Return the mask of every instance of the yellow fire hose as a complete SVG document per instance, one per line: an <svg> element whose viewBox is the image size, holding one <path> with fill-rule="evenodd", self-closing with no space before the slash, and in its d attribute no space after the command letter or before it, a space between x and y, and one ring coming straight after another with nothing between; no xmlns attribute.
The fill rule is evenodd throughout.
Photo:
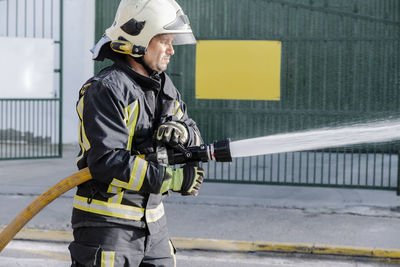
<svg viewBox="0 0 400 267"><path fill-rule="evenodd" d="M54 200L66 192L78 185L91 179L92 179L91 175L88 168L85 168L70 176L64 179L40 195L15 218L0 234L0 253L3 249L13 238L25 225L28 222L39 212L46 206Z"/></svg>

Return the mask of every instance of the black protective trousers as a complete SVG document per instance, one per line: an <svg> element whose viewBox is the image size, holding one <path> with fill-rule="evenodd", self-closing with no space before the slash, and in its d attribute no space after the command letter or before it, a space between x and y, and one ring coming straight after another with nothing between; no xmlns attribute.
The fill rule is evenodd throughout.
<svg viewBox="0 0 400 267"><path fill-rule="evenodd" d="M155 234L149 235L147 230L133 227L80 227L73 230L74 240L69 246L72 262L71 267L78 267L82 266L89 267L145 267L176 267L175 248L170 240L167 228L163 229Z"/></svg>

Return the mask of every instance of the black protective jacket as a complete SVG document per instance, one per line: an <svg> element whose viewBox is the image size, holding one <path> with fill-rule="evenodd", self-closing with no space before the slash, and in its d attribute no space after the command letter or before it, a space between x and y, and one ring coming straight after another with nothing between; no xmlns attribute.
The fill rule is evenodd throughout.
<svg viewBox="0 0 400 267"><path fill-rule="evenodd" d="M152 234L156 232L166 224L160 189L164 178L165 167L145 160L137 154L146 154L155 150L154 133L160 124L170 119L180 121L187 126L189 133L189 146L201 144L202 140L195 122L188 117L185 105L169 77L164 73L148 78L137 73L122 60L116 60L115 64L102 70L99 74L87 81L81 89L77 109L80 120L80 129L79 141L81 150L77 158L78 169L89 167L93 179L79 186L74 199L74 206L72 218L72 224L73 228L87 226L111 226L118 224L133 226L143 228L147 227Z"/></svg>

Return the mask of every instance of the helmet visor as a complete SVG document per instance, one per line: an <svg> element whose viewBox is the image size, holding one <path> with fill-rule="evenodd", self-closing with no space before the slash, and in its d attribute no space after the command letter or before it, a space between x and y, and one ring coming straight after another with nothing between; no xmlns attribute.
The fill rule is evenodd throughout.
<svg viewBox="0 0 400 267"><path fill-rule="evenodd" d="M191 29L190 24L188 17L184 14L182 10L178 10L176 14L176 19L167 25L163 28L169 32L170 32L175 34L173 43L174 45L195 44L196 40L193 34Z"/></svg>
<svg viewBox="0 0 400 267"><path fill-rule="evenodd" d="M174 45L181 45L192 44L196 44L196 40L193 34L193 33L189 32L191 33L178 33L174 34L174 39L172 43Z"/></svg>

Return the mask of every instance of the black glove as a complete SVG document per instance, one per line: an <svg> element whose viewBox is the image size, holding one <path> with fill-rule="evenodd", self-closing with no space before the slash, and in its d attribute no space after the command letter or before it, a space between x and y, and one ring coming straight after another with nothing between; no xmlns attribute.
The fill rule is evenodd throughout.
<svg viewBox="0 0 400 267"><path fill-rule="evenodd" d="M178 145L185 145L188 141L189 136L188 131L186 127L183 123L175 121L169 121L160 125L156 133L156 140L169 145L172 147L174 147Z"/></svg>
<svg viewBox="0 0 400 267"><path fill-rule="evenodd" d="M204 171L202 168L194 166L193 164L185 164L183 168L183 173L184 177L181 189L181 193L183 196L188 195L192 195L197 196L202 183L204 178Z"/></svg>
<svg viewBox="0 0 400 267"><path fill-rule="evenodd" d="M183 196L190 195L197 196L199 190L204 178L204 171L202 168L194 166L193 164L187 164L180 168L176 169L166 168L164 178L160 192L160 193L164 193L170 190L181 193Z"/></svg>

